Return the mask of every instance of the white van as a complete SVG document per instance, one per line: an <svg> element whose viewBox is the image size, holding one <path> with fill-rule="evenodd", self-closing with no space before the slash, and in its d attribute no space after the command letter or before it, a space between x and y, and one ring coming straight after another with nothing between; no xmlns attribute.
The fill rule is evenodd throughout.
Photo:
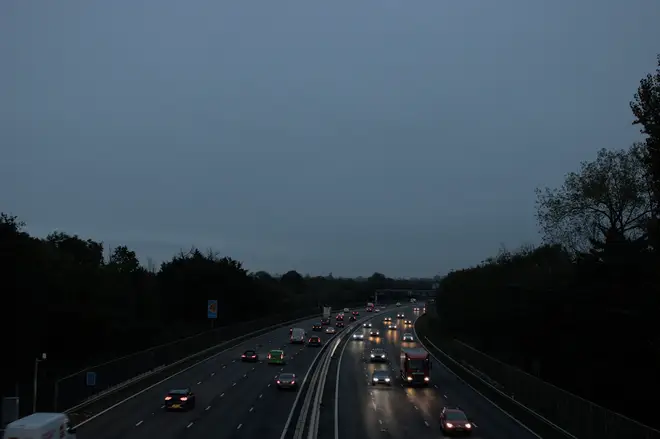
<svg viewBox="0 0 660 439"><path fill-rule="evenodd" d="M292 333L291 331L290 342L293 343L300 343L304 344L306 335L305 330L301 328L293 328Z"/></svg>
<svg viewBox="0 0 660 439"><path fill-rule="evenodd" d="M70 425L70 421L67 415L62 413L34 413L25 417L12 422L7 425L4 434L4 439L76 439L75 429Z"/></svg>

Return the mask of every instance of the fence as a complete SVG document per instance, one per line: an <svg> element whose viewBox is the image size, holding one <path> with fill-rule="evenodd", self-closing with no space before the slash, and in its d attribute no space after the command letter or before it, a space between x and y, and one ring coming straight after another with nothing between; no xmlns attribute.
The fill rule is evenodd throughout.
<svg viewBox="0 0 660 439"><path fill-rule="evenodd" d="M308 316L320 311L315 308L294 312L222 327L123 357L79 371L56 381L55 385L53 406L55 411L63 411L79 404L93 396L102 393L152 371L213 346L240 336L247 333L288 321ZM87 372L93 372L95 376L95 382L93 386L87 385Z"/></svg>
<svg viewBox="0 0 660 439"><path fill-rule="evenodd" d="M654 429L557 387L519 369L502 362L456 339L452 340L430 337L445 353L476 373L485 375L483 378L520 403L581 439L593 438L604 439L660 439L660 431Z"/></svg>

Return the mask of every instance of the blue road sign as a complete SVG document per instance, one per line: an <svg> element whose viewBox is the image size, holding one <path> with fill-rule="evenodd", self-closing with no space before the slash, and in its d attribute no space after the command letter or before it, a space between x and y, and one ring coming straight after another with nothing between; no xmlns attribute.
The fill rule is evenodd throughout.
<svg viewBox="0 0 660 439"><path fill-rule="evenodd" d="M209 319L217 319L218 307L218 301L216 300L208 300L208 305L207 314Z"/></svg>
<svg viewBox="0 0 660 439"><path fill-rule="evenodd" d="M86 375L86 382L87 386L95 386L96 384L96 380L97 376L95 372L87 372Z"/></svg>

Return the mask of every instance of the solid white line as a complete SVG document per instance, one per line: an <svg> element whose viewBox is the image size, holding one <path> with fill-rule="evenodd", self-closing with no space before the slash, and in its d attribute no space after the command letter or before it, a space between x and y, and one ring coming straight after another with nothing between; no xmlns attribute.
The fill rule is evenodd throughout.
<svg viewBox="0 0 660 439"><path fill-rule="evenodd" d="M430 427L429 423L426 421L424 421L424 423L426 427Z"/></svg>
<svg viewBox="0 0 660 439"><path fill-rule="evenodd" d="M190 428L193 424L193 422L190 422L187 426L186 428Z"/></svg>
<svg viewBox="0 0 660 439"><path fill-rule="evenodd" d="M205 409L205 411L206 411L210 410L211 406L207 406Z"/></svg>
<svg viewBox="0 0 660 439"><path fill-rule="evenodd" d="M243 424L239 424L237 427L237 431L239 428L240 430Z"/></svg>
<svg viewBox="0 0 660 439"><path fill-rule="evenodd" d="M254 407L251 407L249 410L249 412L252 412L254 409Z"/></svg>
<svg viewBox="0 0 660 439"><path fill-rule="evenodd" d="M221 397L224 397L225 393L223 393L219 396Z"/></svg>
<svg viewBox="0 0 660 439"><path fill-rule="evenodd" d="M137 427L141 425L144 421L143 422L142 420L138 422L134 425Z"/></svg>
<svg viewBox="0 0 660 439"><path fill-rule="evenodd" d="M199 381L198 380L197 385L199 385L203 382L201 381Z"/></svg>

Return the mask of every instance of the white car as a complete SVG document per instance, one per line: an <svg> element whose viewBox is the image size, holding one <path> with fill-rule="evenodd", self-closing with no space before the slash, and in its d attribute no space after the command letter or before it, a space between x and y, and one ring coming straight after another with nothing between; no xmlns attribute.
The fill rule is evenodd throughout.
<svg viewBox="0 0 660 439"><path fill-rule="evenodd" d="M371 328L372 327L372 323L368 322L364 323L363 322L363 327L367 328Z"/></svg>
<svg viewBox="0 0 660 439"><path fill-rule="evenodd" d="M335 328L329 327L327 329L326 327L325 333L328 334L332 334L336 333L336 332Z"/></svg>
<svg viewBox="0 0 660 439"><path fill-rule="evenodd" d="M413 342L414 340L414 338L412 334L410 333L404 333L402 339L402 341L407 342Z"/></svg>
<svg viewBox="0 0 660 439"><path fill-rule="evenodd" d="M396 304L397 307L400 307L401 305L400 301L399 303L398 301Z"/></svg>
<svg viewBox="0 0 660 439"><path fill-rule="evenodd" d="M377 308L373 311L378 312L380 312L380 310L381 309Z"/></svg>
<svg viewBox="0 0 660 439"><path fill-rule="evenodd" d="M344 310L342 311L346 312L350 312L349 308L344 308Z"/></svg>
<svg viewBox="0 0 660 439"><path fill-rule="evenodd" d="M355 340L364 340L364 334L362 333L354 333L352 337L354 341Z"/></svg>

